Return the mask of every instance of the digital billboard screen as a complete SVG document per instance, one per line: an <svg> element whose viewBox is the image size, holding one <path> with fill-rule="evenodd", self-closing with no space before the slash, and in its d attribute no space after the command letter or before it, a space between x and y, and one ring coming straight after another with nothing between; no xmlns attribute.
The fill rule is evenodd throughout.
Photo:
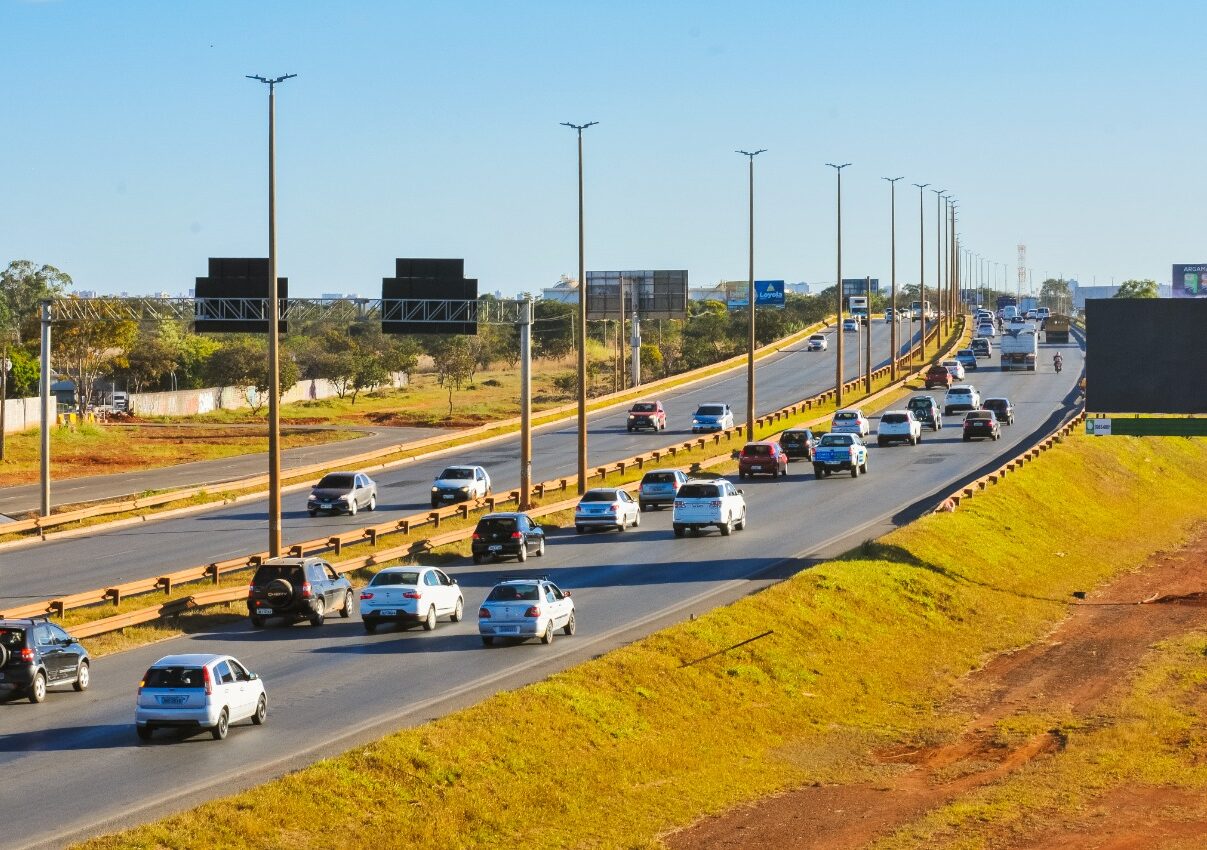
<svg viewBox="0 0 1207 850"><path fill-rule="evenodd" d="M641 319L681 319L687 316L688 286L688 270L592 271L587 270L586 275L587 320L619 320L623 311L626 318L635 311Z"/></svg>
<svg viewBox="0 0 1207 850"><path fill-rule="evenodd" d="M1172 268L1172 294L1174 298L1207 298L1207 264L1174 264Z"/></svg>
<svg viewBox="0 0 1207 850"><path fill-rule="evenodd" d="M867 281L864 277L855 279L842 279L842 292L843 296L860 295L866 295L867 287ZM878 294L880 291L880 281L876 278L871 278L871 289L873 294Z"/></svg>

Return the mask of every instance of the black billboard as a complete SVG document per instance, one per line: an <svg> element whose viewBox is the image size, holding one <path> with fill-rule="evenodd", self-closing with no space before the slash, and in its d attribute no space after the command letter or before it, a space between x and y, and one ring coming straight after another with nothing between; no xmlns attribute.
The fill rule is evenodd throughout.
<svg viewBox="0 0 1207 850"><path fill-rule="evenodd" d="M200 333L268 333L268 321L266 316L269 282L268 258L208 258L208 276L195 278L194 329ZM278 303L288 297L288 278L278 277ZM283 319L278 322L279 333L287 333L287 322Z"/></svg>
<svg viewBox="0 0 1207 850"><path fill-rule="evenodd" d="M866 278L847 278L842 280L842 293L844 297L866 295L868 286ZM880 293L880 282L878 278L871 278L871 290L874 296Z"/></svg>
<svg viewBox="0 0 1207 850"><path fill-rule="evenodd" d="M464 278L464 259L431 259L397 258L395 277L382 279L382 332L394 334L477 334L477 314L478 280Z"/></svg>
<svg viewBox="0 0 1207 850"><path fill-rule="evenodd" d="M1085 306L1087 333L1086 366L1086 410L1095 413L1144 413L1207 414L1207 382L1202 371L1207 359L1207 299L1089 299Z"/></svg>
<svg viewBox="0 0 1207 850"><path fill-rule="evenodd" d="M626 319L636 310L640 319L686 319L688 296L688 270L636 270L632 271L586 271L587 320L620 320L622 313Z"/></svg>

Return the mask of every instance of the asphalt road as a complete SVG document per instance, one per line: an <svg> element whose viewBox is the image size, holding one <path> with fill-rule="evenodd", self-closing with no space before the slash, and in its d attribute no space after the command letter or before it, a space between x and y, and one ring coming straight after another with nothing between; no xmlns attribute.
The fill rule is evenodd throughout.
<svg viewBox="0 0 1207 850"><path fill-rule="evenodd" d="M467 564L450 570L464 589L468 618L461 625L442 623L434 632L386 630L366 636L356 620L332 619L321 630L304 625L253 630L242 622L211 633L166 641L95 661L92 688L83 695L60 689L39 707L20 700L0 705L0 771L10 779L0 800L0 822L22 827L0 831L0 847L58 846L71 839L159 816L239 789L398 728L420 723L501 689L510 689L758 588L867 537L887 523L932 506L942 493L1013 456L1067 412L1083 360L1077 346L1064 346L1066 370L1059 377L1051 371L1049 346L1043 347L1040 373L1002 373L993 367L969 378L987 395L1006 395L1016 403L1017 419L998 442L964 442L955 416L940 433L926 432L920 446L870 447L869 476L815 479L809 466L794 464L786 478L742 482L749 508L749 527L726 539L710 534L676 540L670 530L670 511L643 513L641 527L623 533L553 534L545 557L524 567L547 575L573 593L578 613L578 635L558 637L550 648L535 643L486 649L478 641L473 613L496 578L519 570L513 562L480 568ZM270 699L266 727L236 726L226 742L162 731L150 745L137 742L132 726L135 689L146 666L168 653L209 651L233 654L263 676ZM71 801L51 818L30 817L50 800Z"/></svg>
<svg viewBox="0 0 1207 850"><path fill-rule="evenodd" d="M260 500L158 521L0 551L0 603L16 604L108 586L267 549L267 519L264 502ZM430 509L430 483L447 463L480 463L491 474L496 492L505 492L519 483L518 436L510 435L475 448L461 447L427 460L401 466L375 475L379 489L378 510L372 514L308 517L305 491L285 494L282 501L283 538L286 544L320 537ZM670 414L667 431L626 433L623 410L604 411L590 416L588 445L591 464L601 464L690 437L690 415L701 401L729 402L739 423L745 420L745 369L739 369L660 395ZM778 409L833 385L836 351L809 353L801 343L759 362L756 369L757 407L760 412ZM535 429L533 441L533 481L575 474L577 460L577 427L572 422ZM887 362L888 328L884 322L873 322L873 349L882 352L877 364ZM850 376L855 374L855 353L852 345L844 346Z"/></svg>

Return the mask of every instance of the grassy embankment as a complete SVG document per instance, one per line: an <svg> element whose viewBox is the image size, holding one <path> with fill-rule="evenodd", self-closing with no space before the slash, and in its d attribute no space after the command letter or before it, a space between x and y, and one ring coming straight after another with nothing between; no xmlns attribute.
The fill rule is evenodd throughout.
<svg viewBox="0 0 1207 850"><path fill-rule="evenodd" d="M867 748L945 732L932 707L948 694L957 679L995 653L1035 641L1063 616L1072 591L1089 589L1162 549L1180 544L1207 515L1199 497L1207 469L1207 444L1189 439L1074 438L953 513L927 516L845 559L826 563L758 594L547 679L302 770L260 788L115 836L90 841L86 847L346 846L385 842L397 846L653 847L669 828L787 786L859 778ZM1088 770L1099 780L1066 800L1068 806L1128 778L1203 786L1202 768L1184 769L1194 755L1178 745L1188 721L1175 705L1190 690L1202 694L1202 636L1176 644L1136 682L1129 722L1114 730L1067 728L1068 747L1055 766L1081 754L1073 776ZM317 805L334 816L301 832L272 816L284 806ZM1026 785L1000 810L1038 807L1049 799ZM682 666L771 628L775 635L697 665ZM1127 750L1143 734L1155 750L1143 757ZM534 740L556 742L556 770ZM1173 665L1189 658L1191 673L1176 677Z"/></svg>

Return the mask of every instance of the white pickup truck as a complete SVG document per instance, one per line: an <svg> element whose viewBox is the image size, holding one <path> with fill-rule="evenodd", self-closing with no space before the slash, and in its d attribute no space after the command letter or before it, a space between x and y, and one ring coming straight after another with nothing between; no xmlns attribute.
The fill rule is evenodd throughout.
<svg viewBox="0 0 1207 850"><path fill-rule="evenodd" d="M815 477L819 479L839 470L849 470L852 477L857 477L862 473L866 474L868 470L868 450L859 434L835 433L831 432L823 435L815 451L814 460Z"/></svg>

